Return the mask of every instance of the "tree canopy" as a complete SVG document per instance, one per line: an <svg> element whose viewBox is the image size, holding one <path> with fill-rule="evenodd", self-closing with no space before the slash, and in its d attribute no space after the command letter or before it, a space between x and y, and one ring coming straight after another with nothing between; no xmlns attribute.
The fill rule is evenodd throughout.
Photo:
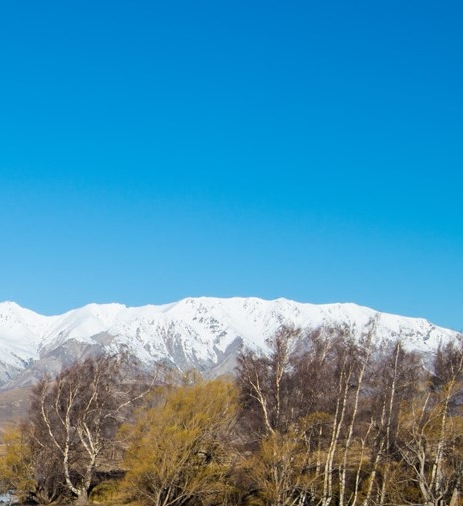
<svg viewBox="0 0 463 506"><path fill-rule="evenodd" d="M0 488L4 491L13 489L19 497L43 504L65 500L88 501L93 488L102 478L119 477L119 500L154 506L387 506L396 505L461 506L463 485L463 340L444 345L423 365L424 357L407 349L400 340L373 344L374 323L364 335L354 339L343 327L305 335L296 329L283 327L268 342L270 352L264 355L245 349L240 353L235 377L206 380L195 372L184 376L163 375L160 383L141 381L130 374L125 357L93 357L69 367L53 378L44 377L33 390L29 415L22 425L3 435L4 451L0 459Z"/></svg>

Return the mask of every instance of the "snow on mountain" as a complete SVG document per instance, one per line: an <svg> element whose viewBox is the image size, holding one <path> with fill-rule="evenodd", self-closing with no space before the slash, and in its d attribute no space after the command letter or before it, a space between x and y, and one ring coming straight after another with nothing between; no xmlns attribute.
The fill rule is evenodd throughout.
<svg viewBox="0 0 463 506"><path fill-rule="evenodd" d="M39 351L43 353L58 346L71 339L75 339L81 342L85 342L92 343L92 336L105 331L110 327L117 318L118 313L127 308L120 304L90 304L80 308L76 309L59 316L55 317L53 323L47 328L45 333L40 340Z"/></svg>
<svg viewBox="0 0 463 506"><path fill-rule="evenodd" d="M354 336L360 337L371 323L375 321L375 339L377 343L400 337L408 347L424 352L432 352L441 343L456 338L457 332L438 327L423 319L408 318L379 312L353 304L303 304L284 299L269 301L256 298L237 298L223 299L202 297L185 299L175 303L157 306L129 307L119 304L90 304L57 316L42 316L11 302L0 303L0 383L4 383L31 367L38 371L56 369L62 364L77 358L86 350L99 349L116 352L124 348L147 364L163 362L184 370L194 367L204 371L224 372L232 370L237 351L243 344L254 349L266 350L266 341L283 324L307 330L345 325Z"/></svg>
<svg viewBox="0 0 463 506"><path fill-rule="evenodd" d="M38 347L44 333L55 317L46 317L24 308L13 302L4 302L0 304L0 362L16 367L21 367L22 364L38 358Z"/></svg>

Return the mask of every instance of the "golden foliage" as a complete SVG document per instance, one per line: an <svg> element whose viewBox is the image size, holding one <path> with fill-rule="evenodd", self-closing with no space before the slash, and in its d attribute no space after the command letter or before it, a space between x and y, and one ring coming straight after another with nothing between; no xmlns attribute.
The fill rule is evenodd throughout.
<svg viewBox="0 0 463 506"><path fill-rule="evenodd" d="M159 392L156 405L147 411L139 414L138 421L134 426L126 426L123 431L130 442L126 452L125 465L128 470L124 485L134 498L156 505L178 505L195 500L199 504L216 504L232 490L227 483L227 475L231 468L226 446L227 436L234 421L237 408L237 396L234 385L221 379L207 382L200 381L192 385L181 386Z"/></svg>
<svg viewBox="0 0 463 506"><path fill-rule="evenodd" d="M16 495L20 500L25 498L30 491L35 489L35 483L33 469L33 459L31 449L24 436L24 431L20 428L11 428L3 434L2 441L4 445L4 452L0 459L0 492L5 493L13 489Z"/></svg>

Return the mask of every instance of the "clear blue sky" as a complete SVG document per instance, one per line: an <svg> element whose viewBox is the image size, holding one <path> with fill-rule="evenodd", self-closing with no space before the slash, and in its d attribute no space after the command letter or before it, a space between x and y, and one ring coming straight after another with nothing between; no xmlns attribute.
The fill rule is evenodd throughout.
<svg viewBox="0 0 463 506"><path fill-rule="evenodd" d="M462 191L463 147L463 4L459 1L286 1L258 0L162 1L3 1L0 10L0 238L0 300L11 300L43 314L55 314L92 302L120 302L129 305L168 303L187 296L256 296L269 299L285 297L306 303L353 302L384 311L426 318L440 325L463 330L463 212Z"/></svg>

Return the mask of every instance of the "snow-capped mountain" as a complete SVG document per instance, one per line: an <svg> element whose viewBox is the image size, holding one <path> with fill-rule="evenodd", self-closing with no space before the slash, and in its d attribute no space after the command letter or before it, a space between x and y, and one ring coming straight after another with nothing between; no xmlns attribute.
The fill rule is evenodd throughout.
<svg viewBox="0 0 463 506"><path fill-rule="evenodd" d="M360 337L374 321L376 343L400 337L411 348L431 353L439 344L456 338L457 332L435 326L426 320L403 317L379 312L353 304L327 304L323 305L303 304L284 299L267 301L256 298L188 298L175 303L157 306L129 307L119 304L92 304L55 316L43 316L10 302L0 303L0 384L25 384L33 381L45 371L53 372L90 352L104 350L115 354L123 348L148 365L158 362L166 363L183 370L195 367L211 375L232 371L237 353L242 345L266 351L266 341L281 326L286 324L309 331L321 328L347 327L352 335Z"/></svg>

